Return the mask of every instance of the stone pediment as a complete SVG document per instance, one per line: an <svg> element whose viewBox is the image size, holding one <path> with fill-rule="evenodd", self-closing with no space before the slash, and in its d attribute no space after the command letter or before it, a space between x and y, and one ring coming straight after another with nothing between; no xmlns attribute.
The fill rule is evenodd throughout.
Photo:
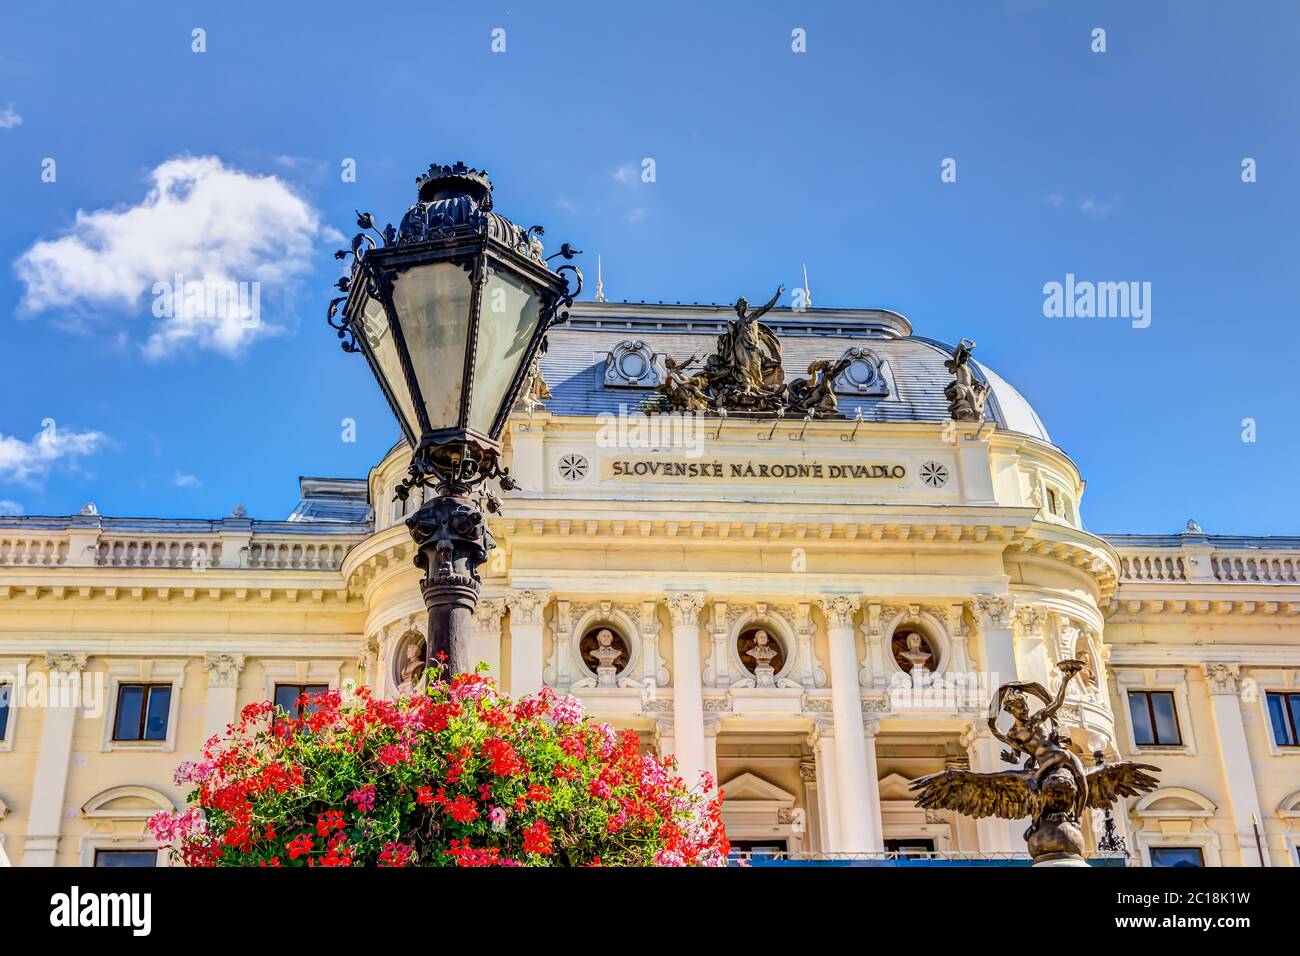
<svg viewBox="0 0 1300 956"><path fill-rule="evenodd" d="M892 800L914 802L916 795L909 790L911 780L898 773L891 773L879 780L879 792L881 800Z"/></svg>
<svg viewBox="0 0 1300 956"><path fill-rule="evenodd" d="M796 799L795 795L751 773L745 772L722 784L721 789L725 791L725 805L739 802L754 803L771 803L786 807L792 806Z"/></svg>

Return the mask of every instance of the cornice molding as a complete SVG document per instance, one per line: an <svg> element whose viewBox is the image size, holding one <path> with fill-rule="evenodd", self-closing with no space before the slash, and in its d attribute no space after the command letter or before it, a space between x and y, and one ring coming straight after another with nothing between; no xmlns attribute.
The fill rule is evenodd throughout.
<svg viewBox="0 0 1300 956"><path fill-rule="evenodd" d="M215 604L248 607L271 605L313 605L357 611L362 607L340 584L333 572L328 586L286 586L278 581L275 586L258 586L272 583L268 580L251 585L246 581L221 583L209 576L218 572L168 572L175 576L174 583L160 584L154 572L148 584L132 583L129 569L116 569L115 583L51 583L47 580L22 584L0 583L0 605L65 602L75 603L94 602L109 604L192 604L210 607ZM188 580L183 580L186 574L194 575Z"/></svg>
<svg viewBox="0 0 1300 956"><path fill-rule="evenodd" d="M1300 616L1300 593L1292 600L1278 600L1275 596L1269 599L1227 600L1217 598L1192 599L1180 597L1116 597L1103 606L1108 623L1127 623L1158 617L1172 618L1182 616L1218 618L1231 616L1238 620L1250 617L1263 618Z"/></svg>

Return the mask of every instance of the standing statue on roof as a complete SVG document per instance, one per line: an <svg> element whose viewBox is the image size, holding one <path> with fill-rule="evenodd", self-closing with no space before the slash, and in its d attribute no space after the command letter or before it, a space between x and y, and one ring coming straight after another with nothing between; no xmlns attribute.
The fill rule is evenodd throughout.
<svg viewBox="0 0 1300 956"><path fill-rule="evenodd" d="M954 375L954 381L947 386L944 393L949 402L949 414L953 421L982 421L989 388L987 383L976 379L970 360L975 344L972 340L962 339L951 359L945 361L945 368Z"/></svg>
<svg viewBox="0 0 1300 956"><path fill-rule="evenodd" d="M717 339L717 369L728 371L730 381L726 383L735 391L758 393L772 392L779 395L784 387L780 343L772 330L758 320L775 306L785 289L782 284L769 301L756 309L751 310L746 297L740 296L734 306L738 319L728 320L726 331Z"/></svg>

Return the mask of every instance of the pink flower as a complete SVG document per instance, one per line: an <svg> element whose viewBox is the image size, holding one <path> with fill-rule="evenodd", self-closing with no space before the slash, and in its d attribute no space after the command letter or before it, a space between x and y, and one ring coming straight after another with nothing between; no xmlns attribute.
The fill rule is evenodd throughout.
<svg viewBox="0 0 1300 956"><path fill-rule="evenodd" d="M557 725L564 726L574 725L580 722L584 716L585 710L583 702L573 695L566 695L557 700L553 707L553 717Z"/></svg>
<svg viewBox="0 0 1300 956"><path fill-rule="evenodd" d="M505 829L507 816L506 810L502 807L494 806L489 809L487 817L493 830L497 832L501 832Z"/></svg>
<svg viewBox="0 0 1300 956"><path fill-rule="evenodd" d="M205 825L201 812L196 808L191 807L179 814L166 811L161 811L149 818L146 824L147 828L159 843L168 844L185 839L191 835L202 831Z"/></svg>
<svg viewBox="0 0 1300 956"><path fill-rule="evenodd" d="M177 786L187 783L201 783L209 777L215 770L215 764L209 758L202 761L187 761L182 763L175 772L174 781Z"/></svg>
<svg viewBox="0 0 1300 956"><path fill-rule="evenodd" d="M354 790L348 794L348 799L355 803L359 810L365 812L373 809L375 805L376 788L373 784L368 786Z"/></svg>
<svg viewBox="0 0 1300 956"><path fill-rule="evenodd" d="M679 851L670 849L664 849L657 852L654 858L655 865L663 867L681 867L685 866L685 858Z"/></svg>
<svg viewBox="0 0 1300 956"><path fill-rule="evenodd" d="M602 759L608 760L614 753L617 748L617 734L612 725L606 722L601 722L594 725L594 729L601 738L599 754Z"/></svg>

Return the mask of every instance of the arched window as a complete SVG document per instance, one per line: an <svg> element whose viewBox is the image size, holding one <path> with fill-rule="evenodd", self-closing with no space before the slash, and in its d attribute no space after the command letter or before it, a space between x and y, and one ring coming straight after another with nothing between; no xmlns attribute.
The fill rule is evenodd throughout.
<svg viewBox="0 0 1300 956"><path fill-rule="evenodd" d="M920 627L910 623L905 623L898 626L894 631L891 642L891 650L895 663L902 672L910 674L917 670L933 672L937 669L939 657L934 642L928 633Z"/></svg>
<svg viewBox="0 0 1300 956"><path fill-rule="evenodd" d="M774 634L770 628L760 625L743 629L737 639L737 653L742 663L754 677L758 686L773 686L775 677L784 670L786 662L786 654L779 637Z"/></svg>
<svg viewBox="0 0 1300 956"><path fill-rule="evenodd" d="M425 669L426 647L424 635L418 629L410 628L397 640L392 660L392 681L400 693L407 694L412 693L421 680Z"/></svg>
<svg viewBox="0 0 1300 956"><path fill-rule="evenodd" d="M585 631L579 643L579 656L587 670L594 676L598 687L617 687L617 679L630 665L632 656L629 643L620 630L605 623L601 623L590 627Z"/></svg>

